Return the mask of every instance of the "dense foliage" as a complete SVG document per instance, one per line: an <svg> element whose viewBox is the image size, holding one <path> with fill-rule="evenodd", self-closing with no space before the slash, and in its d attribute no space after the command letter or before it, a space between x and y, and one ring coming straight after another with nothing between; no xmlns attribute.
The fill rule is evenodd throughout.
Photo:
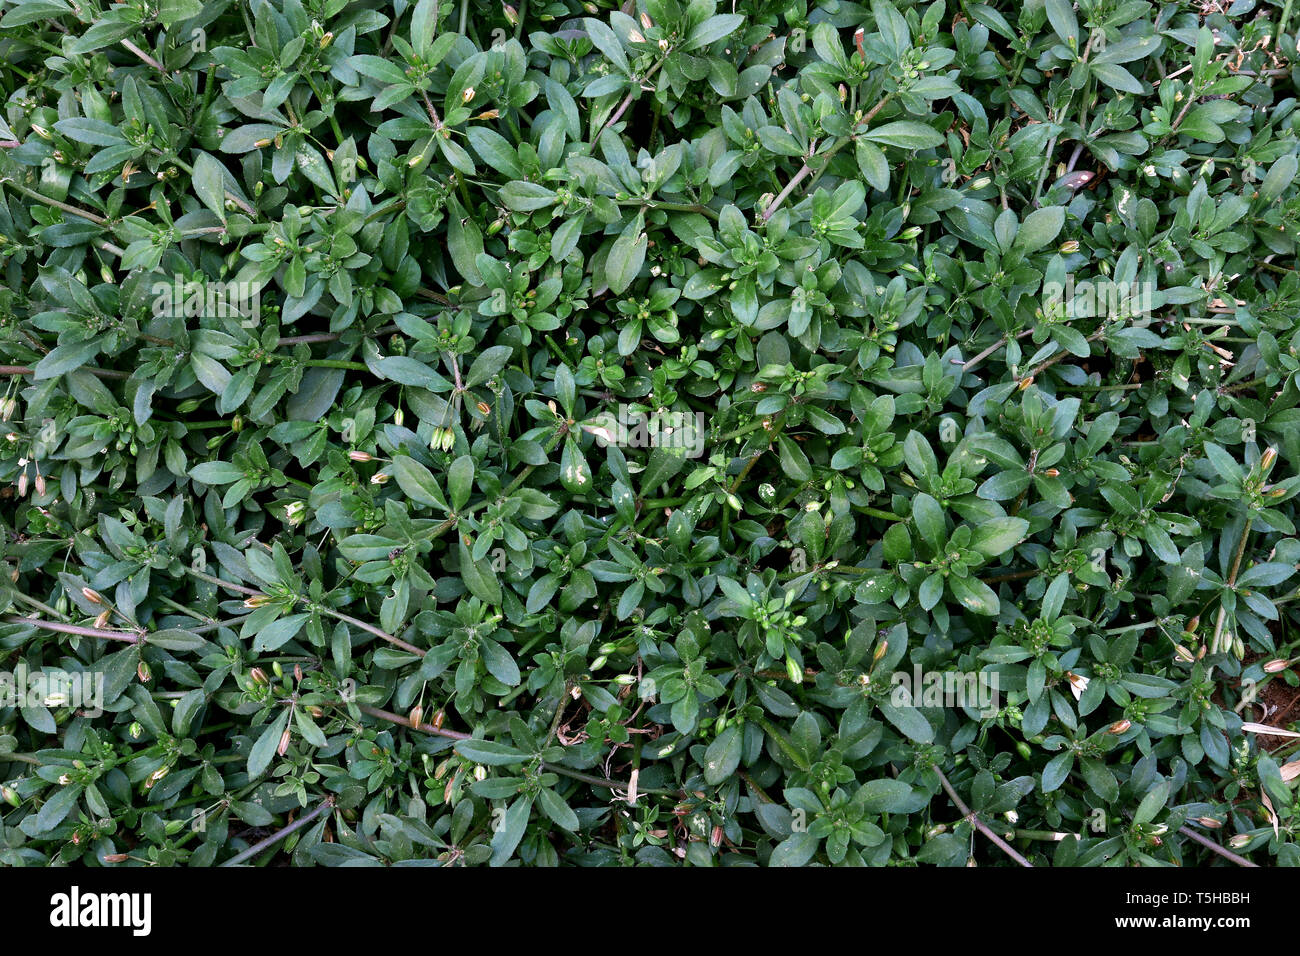
<svg viewBox="0 0 1300 956"><path fill-rule="evenodd" d="M1159 865L1225 862L1211 842L1263 863L1299 863L1294 721L1300 424L1296 44L1289 4L1123 0L788 2L689 0L365 3L345 0L6 0L0 10L0 348L5 426L0 441L0 665L18 692L0 702L0 862L17 865L266 862L287 851L295 864L574 864ZM295 820L305 822L267 853L241 852ZM80 699L53 687L77 675Z"/></svg>

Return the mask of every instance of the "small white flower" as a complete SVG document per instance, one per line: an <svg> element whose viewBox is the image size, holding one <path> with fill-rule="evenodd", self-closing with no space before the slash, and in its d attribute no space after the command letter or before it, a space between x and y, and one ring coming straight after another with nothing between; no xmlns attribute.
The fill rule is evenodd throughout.
<svg viewBox="0 0 1300 956"><path fill-rule="evenodd" d="M1078 702L1081 699L1082 695L1087 688L1090 682L1089 678L1066 671L1066 675L1070 684L1070 689Z"/></svg>

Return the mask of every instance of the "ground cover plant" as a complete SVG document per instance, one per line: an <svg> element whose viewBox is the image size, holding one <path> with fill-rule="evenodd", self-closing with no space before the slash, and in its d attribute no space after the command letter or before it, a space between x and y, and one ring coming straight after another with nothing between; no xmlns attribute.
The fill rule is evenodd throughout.
<svg viewBox="0 0 1300 956"><path fill-rule="evenodd" d="M1031 865L1035 866L1297 864L1297 493L1300 438L1296 21L1288 1L785 2L682 0L363 3L346 0L6 0L0 10L0 611L0 861L7 865Z"/></svg>

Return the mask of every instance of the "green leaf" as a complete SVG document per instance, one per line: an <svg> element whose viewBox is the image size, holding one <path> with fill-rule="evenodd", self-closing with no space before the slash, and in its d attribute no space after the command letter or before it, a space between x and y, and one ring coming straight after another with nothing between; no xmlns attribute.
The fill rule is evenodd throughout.
<svg viewBox="0 0 1300 956"><path fill-rule="evenodd" d="M278 747L287 725L290 711L289 707L281 707L275 718L268 724L250 750L247 765L247 772L250 779L256 779L264 773L276 756Z"/></svg>
<svg viewBox="0 0 1300 956"><path fill-rule="evenodd" d="M1024 220L1017 231L1014 246L1026 253L1036 251L1054 240L1063 227L1065 218L1065 208L1060 206L1049 206L1032 211Z"/></svg>
<svg viewBox="0 0 1300 956"><path fill-rule="evenodd" d="M202 202L225 222L226 218L225 201L225 180L226 172L221 163L208 153L199 153L194 162L193 184L195 192Z"/></svg>
<svg viewBox="0 0 1300 956"><path fill-rule="evenodd" d="M502 600L501 588L495 571L489 561L475 561L469 548L460 540L458 546L460 575L470 593L491 605L500 605Z"/></svg>
<svg viewBox="0 0 1300 956"><path fill-rule="evenodd" d="M160 0L158 7L158 17L164 28L169 30L177 23L197 16L203 12L203 5L201 0Z"/></svg>
<svg viewBox="0 0 1300 956"><path fill-rule="evenodd" d="M1009 551L1027 535L1029 528L1028 521L1015 517L999 517L980 522L973 530L969 546L982 554L987 558L995 558Z"/></svg>
<svg viewBox="0 0 1300 956"><path fill-rule="evenodd" d="M941 146L945 140L942 135L931 127L915 121L901 120L892 122L870 129L862 135L870 141L912 150Z"/></svg>
<svg viewBox="0 0 1300 956"><path fill-rule="evenodd" d="M1162 780L1150 789L1145 795L1139 804L1133 816L1133 824L1140 825L1152 821L1164 807L1168 799L1171 787L1171 780Z"/></svg>
<svg viewBox="0 0 1300 956"><path fill-rule="evenodd" d="M918 531L925 540L938 551L947 539L946 522L942 506L931 496L921 491L912 500L912 516Z"/></svg>
<svg viewBox="0 0 1300 956"><path fill-rule="evenodd" d="M695 26L687 36L684 49L688 51L695 50L711 44L740 30L745 21L743 16L736 14L721 14L712 16Z"/></svg>
<svg viewBox="0 0 1300 956"><path fill-rule="evenodd" d="M458 740L454 747L461 755L477 763L489 766L506 766L520 763L527 758L527 754L511 746L498 741L482 739Z"/></svg>
<svg viewBox="0 0 1300 956"><path fill-rule="evenodd" d="M447 502L436 479L428 469L417 461L406 456L398 456L393 459L391 471L403 493L413 500L420 504L448 510Z"/></svg>
<svg viewBox="0 0 1300 956"><path fill-rule="evenodd" d="M553 790L546 787L538 791L538 801L546 815L558 826L571 832L576 832L580 825L578 817L562 798Z"/></svg>
<svg viewBox="0 0 1300 956"><path fill-rule="evenodd" d="M635 220L631 221L612 245L605 265L605 279L612 293L621 294L629 287L644 263L647 249L647 238L644 232L643 218L639 215Z"/></svg>
<svg viewBox="0 0 1300 956"><path fill-rule="evenodd" d="M963 578L953 575L948 578L949 586L954 596L966 608L977 613L991 616L1000 613L1000 602L996 593L986 584L974 577Z"/></svg>
<svg viewBox="0 0 1300 956"><path fill-rule="evenodd" d="M1046 10L1049 22L1064 44L1073 45L1074 50L1079 50L1079 26L1070 0L1046 0Z"/></svg>
<svg viewBox="0 0 1300 956"><path fill-rule="evenodd" d="M149 633L144 640L149 644L171 651L191 651L205 646L207 642L200 635L178 628L169 628Z"/></svg>
<svg viewBox="0 0 1300 956"><path fill-rule="evenodd" d="M704 759L704 775L707 783L715 786L730 778L739 766L743 751L743 737L739 727L733 724L724 729L707 748Z"/></svg>
<svg viewBox="0 0 1300 956"><path fill-rule="evenodd" d="M472 490L475 471L475 463L473 457L469 455L464 455L452 462L448 469L447 476L451 507L454 512L461 512L469 499Z"/></svg>
<svg viewBox="0 0 1300 956"><path fill-rule="evenodd" d="M817 851L820 841L807 831L793 833L773 849L768 865L772 867L801 867L811 860Z"/></svg>

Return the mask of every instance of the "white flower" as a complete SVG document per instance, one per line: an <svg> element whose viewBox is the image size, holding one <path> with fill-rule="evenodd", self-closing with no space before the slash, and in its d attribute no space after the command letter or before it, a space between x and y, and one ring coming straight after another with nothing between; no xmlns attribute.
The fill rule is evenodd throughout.
<svg viewBox="0 0 1300 956"><path fill-rule="evenodd" d="M1078 702L1081 699L1082 695L1087 688L1090 682L1089 678L1066 671L1066 675L1070 684L1070 689Z"/></svg>

